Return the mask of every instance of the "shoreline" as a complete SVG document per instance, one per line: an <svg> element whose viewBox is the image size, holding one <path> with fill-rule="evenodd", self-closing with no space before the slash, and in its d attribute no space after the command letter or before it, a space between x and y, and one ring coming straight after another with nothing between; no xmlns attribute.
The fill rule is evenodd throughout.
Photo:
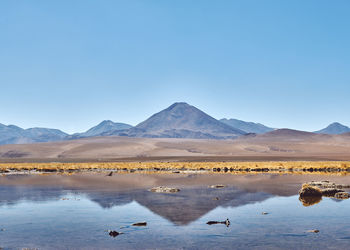
<svg viewBox="0 0 350 250"><path fill-rule="evenodd" d="M0 157L0 164L7 163L76 163L119 163L148 162L159 162L163 163L174 162L350 162L350 157L326 156L284 156L279 155L257 156L225 156L215 155L213 156L158 156L136 157L97 158L25 158L27 157L19 158L20 157L6 158Z"/></svg>
<svg viewBox="0 0 350 250"><path fill-rule="evenodd" d="M82 172L95 172L108 171L122 173L175 173L221 173L244 174L270 173L283 174L334 174L339 174L346 175L350 174L350 161L248 161L244 161L228 162L224 161L216 162L169 162L143 162L85 162L65 163L59 162L37 163L30 162L16 163L0 163L0 174L26 173L30 174L35 173L64 173L68 174Z"/></svg>

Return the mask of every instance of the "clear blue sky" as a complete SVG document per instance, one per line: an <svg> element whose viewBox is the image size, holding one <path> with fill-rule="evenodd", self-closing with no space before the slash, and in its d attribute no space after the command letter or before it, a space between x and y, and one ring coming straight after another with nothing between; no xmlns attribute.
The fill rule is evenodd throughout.
<svg viewBox="0 0 350 250"><path fill-rule="evenodd" d="M80 0L33 1L1 0L0 5L0 123L17 125L25 128L38 126L59 128L67 132L83 131L105 119L135 125L176 101L185 101L201 109L216 118L235 118L263 123L269 126L280 128L285 127L311 131L322 128L335 120L350 126L350 0L295 0L291 1L275 0L208 1L168 0L110 0Z"/></svg>

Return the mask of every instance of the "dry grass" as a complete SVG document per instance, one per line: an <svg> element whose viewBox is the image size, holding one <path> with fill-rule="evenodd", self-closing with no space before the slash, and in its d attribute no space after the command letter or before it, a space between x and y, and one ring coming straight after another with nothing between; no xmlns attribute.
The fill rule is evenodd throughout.
<svg viewBox="0 0 350 250"><path fill-rule="evenodd" d="M91 171L112 170L124 172L158 172L181 171L208 171L218 173L240 173L244 174L249 173L283 173L304 174L321 173L343 175L350 173L350 162L323 162L289 161L287 162L110 162L98 163L94 162L88 163L58 163L54 162L50 163L0 163L0 172L5 173L15 171L34 171L46 173L49 172L57 172L70 173L80 171Z"/></svg>

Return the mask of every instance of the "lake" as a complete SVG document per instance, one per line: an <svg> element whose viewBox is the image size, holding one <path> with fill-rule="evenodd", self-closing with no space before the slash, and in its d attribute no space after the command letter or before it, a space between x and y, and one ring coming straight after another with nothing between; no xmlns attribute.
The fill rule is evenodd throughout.
<svg viewBox="0 0 350 250"><path fill-rule="evenodd" d="M299 199L298 192L302 183L314 180L328 180L341 184L350 184L350 178L346 176L326 175L285 175L259 174L249 175L185 173L177 174L115 174L108 176L104 173L82 173L70 175L5 175L0 177L0 248L5 249L187 249L347 249L350 243L350 201L327 198L303 204ZM149 192L149 189L160 185L179 188L181 192L169 194ZM220 224L208 225L207 221L225 221L228 218L231 225ZM109 230L123 233L115 237L110 236ZM131 226L138 222L147 222L146 226ZM225 188L210 188L216 184L224 184ZM318 229L319 233L307 232Z"/></svg>

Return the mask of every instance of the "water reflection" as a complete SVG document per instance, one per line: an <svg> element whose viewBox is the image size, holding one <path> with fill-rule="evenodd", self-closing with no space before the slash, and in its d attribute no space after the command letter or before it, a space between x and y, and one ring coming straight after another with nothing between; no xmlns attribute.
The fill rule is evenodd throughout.
<svg viewBox="0 0 350 250"><path fill-rule="evenodd" d="M322 196L307 196L305 197L299 197L299 199L301 202L305 207L309 206L313 206L313 205L317 204L322 201Z"/></svg>
<svg viewBox="0 0 350 250"><path fill-rule="evenodd" d="M166 219L178 225L187 225L219 206L224 207L237 207L262 201L275 196L291 196L296 195L302 183L312 180L323 179L325 176L312 176L274 175L264 174L249 176L203 175L190 174L186 175L140 175L134 174L107 176L103 174L85 174L69 176L51 175L46 176L34 175L15 175L0 177L0 206L8 205L15 205L20 202L24 201L41 202L57 200L70 193L83 195L103 208L108 209L130 203L134 201ZM181 187L181 192L173 194L152 193L148 190L154 185L168 185ZM311 206L318 203L323 199L320 197L306 197L298 199L305 206ZM208 188L208 184L220 183L228 186L222 189ZM330 177L342 183L350 182L348 177Z"/></svg>
<svg viewBox="0 0 350 250"><path fill-rule="evenodd" d="M274 195L261 192L251 193L241 190L235 187L230 187L224 190L218 190L206 188L186 188L175 194L167 194L153 193L146 190L140 190L127 193L87 193L88 198L97 203L104 208L108 208L121 205L129 202L134 201L150 210L154 213L178 225L186 225L194 221L219 206L228 207L236 207L262 201ZM213 198L218 197L218 200Z"/></svg>
<svg viewBox="0 0 350 250"><path fill-rule="evenodd" d="M350 203L346 200L340 203L328 198L322 200L310 199L299 200L297 193L302 183L325 178L324 176L286 176L266 175L244 176L192 175L118 175L110 177L102 175L46 176L13 176L0 178L0 227L6 230L0 232L0 247L11 249L31 248L48 249L136 249L144 248L153 249L230 249L233 245L237 249L260 249L293 248L303 249L346 248L350 238L350 230L348 226ZM160 185L179 187L182 191L172 194L151 193L148 189ZM329 177L335 183L350 184L350 179L345 177ZM223 224L206 225L210 221L225 221L227 217L230 222L229 228ZM132 227L133 222L147 221L147 227ZM221 189L208 188L214 184L223 184L228 187ZM123 232L117 237L110 237L110 231ZM318 234L307 233L313 229L321 230Z"/></svg>
<svg viewBox="0 0 350 250"><path fill-rule="evenodd" d="M13 206L22 202L39 202L57 201L67 196L77 195L84 196L104 209L109 209L128 204L134 201L158 215L177 225L186 225L196 220L209 212L219 206L226 207L236 207L263 201L274 196L263 192L248 192L235 187L228 187L224 189L212 189L207 187L199 188L183 188L180 193L172 194L153 193L147 190L115 191L101 191L78 189L40 187L22 186L0 186L0 206Z"/></svg>
<svg viewBox="0 0 350 250"><path fill-rule="evenodd" d="M0 206L14 206L18 203L27 201L36 202L44 202L56 200L67 192L60 188L40 187L16 186L0 186Z"/></svg>

